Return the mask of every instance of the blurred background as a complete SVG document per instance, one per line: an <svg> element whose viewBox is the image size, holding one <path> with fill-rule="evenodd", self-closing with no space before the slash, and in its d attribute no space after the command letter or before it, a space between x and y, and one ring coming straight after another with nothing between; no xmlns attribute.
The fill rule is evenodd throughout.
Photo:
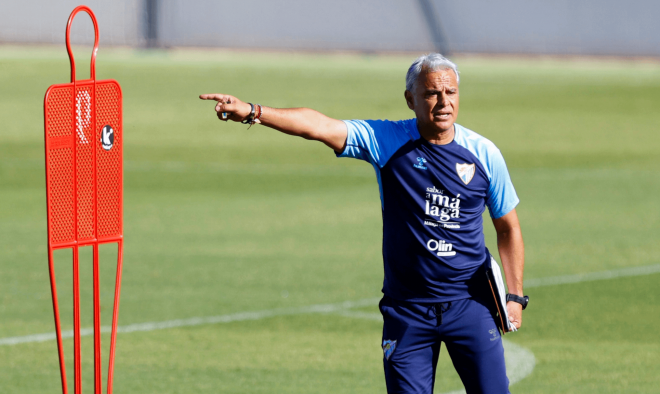
<svg viewBox="0 0 660 394"><path fill-rule="evenodd" d="M284 50L346 50L368 52L414 52L435 50L444 53L482 53L635 56L660 56L660 24L656 23L656 16L660 14L660 3L650 0L632 0L623 5L616 0L545 1L503 0L499 1L397 0L272 1L264 0L224 1L214 0L132 0L100 1L91 0L85 3L94 10L102 28L104 45L139 47L209 47ZM79 2L67 1L24 0L19 2L3 1L0 16L0 43L62 43L62 22ZM91 29L74 33L74 42L88 42Z"/></svg>
<svg viewBox="0 0 660 394"><path fill-rule="evenodd" d="M441 51L458 64L462 77L459 123L491 139L502 151L521 202L518 209L526 245L525 289L531 300L520 331L503 338L513 393L658 393L660 362L660 259L660 41L660 2L647 0L522 1L372 0L353 1L89 0L101 28L96 78L117 80L123 89L125 253L114 385L115 393L385 393L380 343L383 323L377 307L383 279L380 200L373 168L361 161L335 158L325 145L283 135L264 127L218 122L212 102L199 101L198 94L222 92L272 107L311 107L337 119L405 119L413 116L403 99L405 72L414 59L425 52ZM70 67L64 40L66 22L77 1L0 0L0 394L59 393L60 383L47 264L43 99L50 85L70 82ZM72 290L71 250L59 250L55 255L69 391L73 392ZM83 394L93 392L91 250L81 248L81 273ZM116 247L101 247L101 324L108 327L113 310ZM80 12L71 27L79 79L87 78L93 33L90 17ZM434 392L458 394L463 387L443 346ZM491 253L498 249L489 216L484 213L484 233ZM103 386L107 379L108 334L103 332Z"/></svg>

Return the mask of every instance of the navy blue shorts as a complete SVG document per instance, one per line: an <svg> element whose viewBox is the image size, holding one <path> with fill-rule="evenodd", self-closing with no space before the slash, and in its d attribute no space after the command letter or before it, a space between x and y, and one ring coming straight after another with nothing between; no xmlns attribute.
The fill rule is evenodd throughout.
<svg viewBox="0 0 660 394"><path fill-rule="evenodd" d="M417 304L397 301L385 296L380 302L379 307L384 319L383 338L384 366L387 389L388 393L402 393L433 394L436 369L441 342L444 342L453 364L465 387L467 394L508 394L509 381L507 377L501 337L492 314L484 302L473 299L466 299L439 304Z"/></svg>

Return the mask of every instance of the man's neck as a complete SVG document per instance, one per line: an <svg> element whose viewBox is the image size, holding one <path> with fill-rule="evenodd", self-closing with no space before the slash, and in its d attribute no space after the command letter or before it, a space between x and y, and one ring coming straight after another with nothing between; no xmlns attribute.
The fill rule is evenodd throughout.
<svg viewBox="0 0 660 394"><path fill-rule="evenodd" d="M455 123L450 129L443 131L439 132L435 130L431 131L419 129L420 135L430 143L438 145L445 145L450 143L454 140L455 132Z"/></svg>

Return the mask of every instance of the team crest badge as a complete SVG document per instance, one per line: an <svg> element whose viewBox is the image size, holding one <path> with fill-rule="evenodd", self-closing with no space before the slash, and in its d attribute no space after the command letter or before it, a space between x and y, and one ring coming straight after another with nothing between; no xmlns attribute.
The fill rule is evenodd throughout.
<svg viewBox="0 0 660 394"><path fill-rule="evenodd" d="M384 355L387 361L390 357L396 348L397 342L396 340L392 341L393 340L384 340L382 346Z"/></svg>
<svg viewBox="0 0 660 394"><path fill-rule="evenodd" d="M469 184L473 177L475 173L475 164L468 164L466 163L460 164L456 163L456 169L458 174L460 178L466 185Z"/></svg>

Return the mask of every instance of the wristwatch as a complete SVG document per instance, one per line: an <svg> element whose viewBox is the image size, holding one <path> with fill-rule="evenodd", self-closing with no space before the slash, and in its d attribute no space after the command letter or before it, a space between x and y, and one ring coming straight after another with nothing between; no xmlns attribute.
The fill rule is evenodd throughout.
<svg viewBox="0 0 660 394"><path fill-rule="evenodd" d="M521 297L514 294L506 294L506 300L507 302L512 301L521 304L523 311L527 306L529 301L529 297L527 296Z"/></svg>

